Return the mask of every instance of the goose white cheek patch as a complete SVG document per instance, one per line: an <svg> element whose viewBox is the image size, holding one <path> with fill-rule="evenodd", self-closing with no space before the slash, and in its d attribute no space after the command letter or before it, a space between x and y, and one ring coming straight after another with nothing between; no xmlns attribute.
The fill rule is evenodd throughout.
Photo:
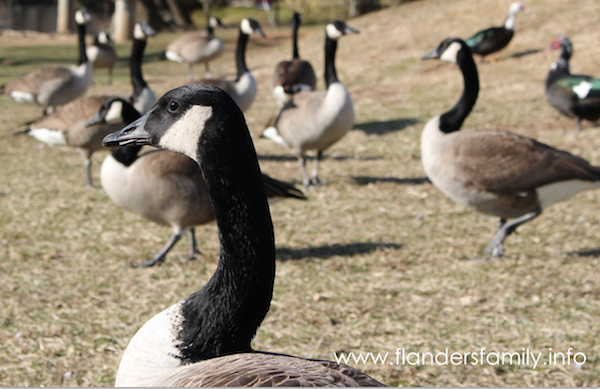
<svg viewBox="0 0 600 389"><path fill-rule="evenodd" d="M327 36L331 39L336 40L340 37L342 36L342 32L337 29L334 24L329 24L326 26L326 30Z"/></svg>
<svg viewBox="0 0 600 389"><path fill-rule="evenodd" d="M161 137L159 143L162 148L175 152L182 153L196 161L197 158L197 149L198 141L205 127L207 121L212 116L213 110L211 106L206 106L194 105L186 111L186 113L171 125Z"/></svg>
<svg viewBox="0 0 600 389"><path fill-rule="evenodd" d="M440 57L441 60L453 63L457 63L457 55L461 48L461 45L457 42L452 42L449 46L443 53Z"/></svg>

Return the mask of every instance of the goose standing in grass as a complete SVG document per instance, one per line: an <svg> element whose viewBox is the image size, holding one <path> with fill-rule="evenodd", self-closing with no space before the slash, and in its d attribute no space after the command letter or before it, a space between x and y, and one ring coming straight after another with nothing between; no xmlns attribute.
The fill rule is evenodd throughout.
<svg viewBox="0 0 600 389"><path fill-rule="evenodd" d="M44 108L44 115L54 112L57 106L63 105L75 99L84 94L92 82L93 67L86 54L85 37L87 23L91 22L93 17L83 8L76 11L75 15L78 31L79 58L77 66L61 66L43 67L31 72L20 78L11 82L2 88L2 94L9 94L16 102L36 103Z"/></svg>
<svg viewBox="0 0 600 389"><path fill-rule="evenodd" d="M164 150L155 150L139 155L142 145L121 147L112 152L103 163L100 175L102 186L114 203L161 225L167 225L173 227L173 233L165 246L149 261L131 266L138 267L148 267L164 261L168 253L181 238L182 234L187 230L190 238L190 250L189 259L193 259L198 252L195 236L195 227L210 223L216 219L208 197L202 174L196 163L185 155ZM100 110L87 125L94 125L113 120L123 123L129 123L140 117L139 113L126 101L120 98L113 98L104 102ZM305 195L291 184L276 180L262 173L262 179L269 199L293 198L306 200Z"/></svg>
<svg viewBox="0 0 600 389"><path fill-rule="evenodd" d="M270 139L291 149L296 153L303 174L303 182L306 187L320 183L318 176L318 167L324 151L342 138L352 127L354 123L354 110L351 97L345 86L338 79L335 66L335 57L338 39L344 35L359 33L351 28L343 21L337 20L327 24L325 31L325 75L326 91L302 91L294 95L292 99L281 108L275 116L271 126L263 131L262 136ZM315 169L309 179L306 169L305 156L306 150L317 150Z"/></svg>
<svg viewBox="0 0 600 389"><path fill-rule="evenodd" d="M421 156L424 169L428 177L440 190L454 201L483 213L500 216L500 230L484 252L494 257L503 256L503 242L518 226L539 216L541 212L554 203L567 200L582 191L600 187L600 167L590 165L586 160L520 135L508 132L486 131L459 132L460 128L476 102L479 89L477 68L467 45L459 38L448 38L422 59L434 58L458 64L464 78L464 90L459 100L452 109L431 119L423 129L421 141Z"/></svg>
<svg viewBox="0 0 600 389"><path fill-rule="evenodd" d="M471 37L465 40L465 42L470 48L472 53L479 54L483 58L488 55L499 51L507 46L514 36L515 19L516 14L522 12L528 12L521 2L513 2L509 8L507 17L503 26L501 27L493 27L480 31Z"/></svg>
<svg viewBox="0 0 600 389"><path fill-rule="evenodd" d="M553 39L549 50L560 50L559 60L552 64L551 69L546 78L545 91L546 98L551 105L561 113L576 120L576 132L581 131L581 119L592 121L600 120L600 79L595 78L583 75L571 75L569 68L569 61L573 52L573 48L571 43L567 36L563 35L559 35Z"/></svg>
<svg viewBox="0 0 600 389"><path fill-rule="evenodd" d="M238 42L237 41L236 55L237 77L235 81L225 79L207 78L198 81L194 81L193 84L204 84L216 86L226 91L238 105L243 112L249 109L255 98L257 91L257 83L251 72L247 67L245 57L248 40L250 35L255 34L265 37L258 22L254 19L246 18L240 22Z"/></svg>
<svg viewBox="0 0 600 389"><path fill-rule="evenodd" d="M118 132L107 136L103 142L108 146L151 145L188 155L200 166L218 225L221 251L217 270L204 287L151 319L135 334L124 353L117 374L115 386L318 386L358 386L381 385L378 381L350 367L327 361L309 360L291 356L253 351L251 341L269 309L275 277L275 239L267 198L255 150L243 114L228 94L217 88L205 85L187 85L167 92L150 112Z"/></svg>
<svg viewBox="0 0 600 389"><path fill-rule="evenodd" d="M89 60L93 65L94 69L104 68L108 68L108 85L112 85L113 69L117 62L117 55L109 35L105 31L100 31L96 36L92 45L88 46L86 49L86 54Z"/></svg>
<svg viewBox="0 0 600 389"><path fill-rule="evenodd" d="M209 68L209 63L223 53L224 47L223 41L214 35L214 28L223 26L220 20L214 17L210 17L207 24L207 32L193 32L187 33L170 43L166 48L165 54L166 58L172 61L182 63L186 63L188 68L188 80L192 82L193 78L192 65L198 63L204 63L206 70L206 77L212 77Z"/></svg>
<svg viewBox="0 0 600 389"><path fill-rule="evenodd" d="M292 20L292 35L293 53L292 60L286 61L282 61L277 64L271 79L271 87L276 100L282 106L290 100L292 95L302 90L311 91L316 88L316 75L311 65L308 61L300 59L298 48L298 30L301 23L301 17L299 13L294 13Z"/></svg>
<svg viewBox="0 0 600 389"><path fill-rule="evenodd" d="M106 94L97 96L92 96L76 100L66 105L56 112L41 118L32 123L29 129L14 134L26 133L44 143L51 145L66 145L77 148L84 159L87 186L93 186L91 171L91 155L102 147L102 138L108 134L117 130L121 124L117 123L100 124L87 127L86 123L98 112L105 100L120 95ZM156 97L143 78L141 68L147 37L157 34L146 21L135 24L130 66L130 74L134 92L130 99L137 110L145 113L156 103Z"/></svg>

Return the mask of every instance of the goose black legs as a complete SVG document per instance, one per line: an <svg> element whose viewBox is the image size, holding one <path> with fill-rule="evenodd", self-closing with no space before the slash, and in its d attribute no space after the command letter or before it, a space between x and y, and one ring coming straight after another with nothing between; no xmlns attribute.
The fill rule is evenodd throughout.
<svg viewBox="0 0 600 389"><path fill-rule="evenodd" d="M197 248L197 244L195 236L195 228L190 228L188 231L189 238L190 242L190 252L187 259L191 260L196 259L196 254L202 254Z"/></svg>
<svg viewBox="0 0 600 389"><path fill-rule="evenodd" d="M181 233L173 233L170 237L169 241L167 243L151 260L137 264L132 264L131 267L150 267L156 265L157 263L164 262L165 258L167 254L172 248L181 238Z"/></svg>
<svg viewBox="0 0 600 389"><path fill-rule="evenodd" d="M516 230L516 228L522 224L535 218L540 215L542 210L539 206L533 211L522 216L509 222L506 222L501 225L498 232L485 251L485 254L492 254L492 258L500 257L503 256L503 249L504 251L503 243L506 238L507 237ZM503 219L501 219L502 224Z"/></svg>

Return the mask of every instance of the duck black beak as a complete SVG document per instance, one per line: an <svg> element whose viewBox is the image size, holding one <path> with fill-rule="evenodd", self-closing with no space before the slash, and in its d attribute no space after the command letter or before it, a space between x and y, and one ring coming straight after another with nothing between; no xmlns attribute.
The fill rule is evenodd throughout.
<svg viewBox="0 0 600 389"><path fill-rule="evenodd" d="M119 131L107 135L103 140L103 145L106 147L114 147L138 145L152 145L152 137L144 129L146 121L152 111L151 111L146 114Z"/></svg>

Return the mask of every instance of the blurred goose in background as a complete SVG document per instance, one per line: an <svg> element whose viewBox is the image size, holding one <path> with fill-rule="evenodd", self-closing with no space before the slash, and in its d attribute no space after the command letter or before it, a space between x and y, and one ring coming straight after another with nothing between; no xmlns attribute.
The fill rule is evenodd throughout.
<svg viewBox="0 0 600 389"><path fill-rule="evenodd" d="M282 61L277 64L271 79L271 87L276 100L282 106L296 93L302 90L311 91L316 88L316 75L311 65L308 61L300 59L297 42L298 38L298 30L301 23L301 15L295 12L292 19L292 35L293 53L292 60L286 61Z"/></svg>
<svg viewBox="0 0 600 389"><path fill-rule="evenodd" d="M125 97L117 94L106 94L82 98L69 103L57 111L33 122L27 130L15 133L15 135L25 133L48 145L66 145L77 148L83 157L85 169L87 186L93 186L91 170L91 158L93 153L102 147L102 138L108 134L117 130L122 123L108 123L91 126L86 126L87 122L99 111L105 101L112 97ZM130 74L134 92L130 99L137 110L144 113L156 103L156 97L143 78L141 68L147 37L157 34L146 21L135 24L134 31L134 39L130 62Z"/></svg>
<svg viewBox="0 0 600 389"><path fill-rule="evenodd" d="M124 353L117 374L115 386L383 386L380 382L353 368L328 361L311 360L285 355L255 351L251 348L251 341L269 309L275 277L275 239L267 198L256 154L243 114L228 94L217 88L206 85L186 85L165 93L150 112L118 132L107 136L104 141L107 146L151 145L187 155L199 165L206 184L206 192L212 204L218 227L221 251L217 269L209 281L199 290L147 321L131 340Z"/></svg>
<svg viewBox="0 0 600 389"><path fill-rule="evenodd" d="M149 261L132 265L136 267L148 267L164 261L168 253L181 238L182 234L187 230L190 238L190 250L189 259L193 259L198 252L195 236L195 227L210 223L216 219L207 194L202 174L196 163L185 155L164 150L155 150L139 155L142 146L124 146L115 150L104 160L101 171L101 184L114 203L161 225L167 225L173 227L173 233L165 246ZM113 98L104 102L100 110L87 125L101 124L118 118L110 118L115 113L121 111L121 115L117 121L121 123L129 123L139 118L139 114L125 99ZM276 180L262 173L262 179L269 199L293 198L306 200L305 195L291 184Z"/></svg>
<svg viewBox="0 0 600 389"><path fill-rule="evenodd" d="M186 63L188 68L188 80L192 82L193 78L192 65L198 63L204 63L206 70L206 77L211 77L209 66L209 62L222 54L224 49L224 45L222 40L214 36L214 28L224 26L219 19L215 17L210 17L207 24L207 32L201 32L196 31L187 33L173 41L166 47L165 54L166 58L172 61L182 63Z"/></svg>
<svg viewBox="0 0 600 389"><path fill-rule="evenodd" d="M265 37L258 22L254 19L246 18L240 22L239 33L236 51L236 55L237 77L235 81L221 78L207 78L197 81L192 82L192 84L204 84L216 86L226 91L238 105L243 112L249 109L255 98L257 90L257 82L246 64L245 55L249 36L255 34Z"/></svg>
<svg viewBox="0 0 600 389"><path fill-rule="evenodd" d="M575 119L576 123L576 132L581 131L581 119L592 121L600 120L600 79L584 75L574 75L570 73L569 66L569 61L573 52L573 48L571 43L567 36L560 35L554 38L548 50L560 50L559 58L551 67L546 79L545 90L545 94L548 101L554 108L564 115Z"/></svg>
<svg viewBox="0 0 600 389"><path fill-rule="evenodd" d="M488 131L477 131L459 132L460 128L476 102L479 89L477 68L467 45L459 38L448 38L422 59L434 58L458 64L464 78L464 90L459 100L452 109L431 119L422 131L421 146L422 163L428 177L441 191L457 203L484 213L500 217L499 231L484 252L496 258L504 254L503 241L520 225L537 217L552 204L569 199L579 192L600 187L600 167L590 165L586 160L520 135L508 132Z"/></svg>
<svg viewBox="0 0 600 389"><path fill-rule="evenodd" d="M494 53L506 47L512 39L514 35L515 21L516 14L522 12L528 12L521 2L513 2L509 8L507 17L503 26L501 27L493 27L480 31L471 37L465 40L465 42L470 48L472 53L481 55L482 59L486 56Z"/></svg>
<svg viewBox="0 0 600 389"><path fill-rule="evenodd" d="M107 68L109 77L108 81L108 85L112 85L113 69L117 62L117 55L109 35L105 31L100 31L96 36L92 45L88 46L86 49L86 54L90 62L92 63L95 70L102 68Z"/></svg>
<svg viewBox="0 0 600 389"><path fill-rule="evenodd" d="M303 174L303 182L306 187L320 183L318 176L318 167L324 151L343 137L353 127L355 114L351 97L346 88L338 79L335 66L335 57L338 39L344 35L359 33L351 28L343 21L337 20L327 24L325 31L325 77L326 91L302 91L295 94L292 99L281 108L275 116L270 127L263 131L262 136L270 139L291 149L296 153ZM306 170L305 156L306 150L317 149L317 155L315 167L310 179Z"/></svg>
<svg viewBox="0 0 600 389"><path fill-rule="evenodd" d="M31 72L20 78L11 82L2 88L2 94L9 94L16 102L36 103L44 108L44 115L54 112L57 106L63 105L84 94L92 82L93 67L86 54L85 37L86 27L93 19L86 10L83 8L76 11L75 15L78 31L79 60L77 66L61 66L43 67Z"/></svg>

